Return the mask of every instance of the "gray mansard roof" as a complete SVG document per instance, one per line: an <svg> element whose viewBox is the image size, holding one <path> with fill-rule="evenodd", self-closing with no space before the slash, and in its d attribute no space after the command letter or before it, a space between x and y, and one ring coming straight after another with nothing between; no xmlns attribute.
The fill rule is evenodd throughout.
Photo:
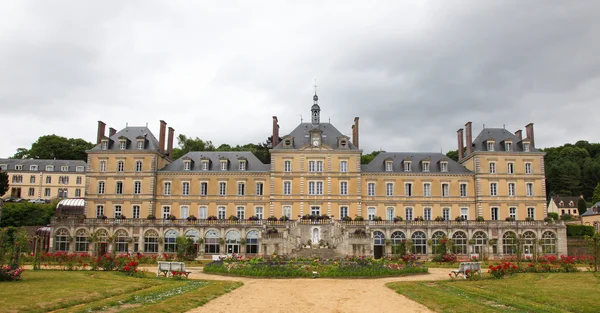
<svg viewBox="0 0 600 313"><path fill-rule="evenodd" d="M29 172L46 172L46 166L50 165L54 167L52 172L76 172L77 167L79 166L83 167L83 172L85 172L86 162L79 160L60 160L38 159L0 159L0 166L4 167L6 164L6 171L15 171L15 166L16 165L22 165L22 169L16 171ZM30 165L37 165L38 169L36 170L30 170ZM62 171L62 166L68 166L68 171Z"/></svg>
<svg viewBox="0 0 600 313"><path fill-rule="evenodd" d="M523 152L523 147L521 141L517 136L503 128L484 128L476 138L473 142L473 151L487 151L486 141L493 138L495 142L494 147L494 151L499 152L505 151L504 141L508 140L512 140L512 152ZM530 145L530 152L539 152L536 148Z"/></svg>
<svg viewBox="0 0 600 313"><path fill-rule="evenodd" d="M448 172L443 172L452 174L471 173L468 169L441 153L415 152L381 152L368 164L361 167L363 172L385 172L385 163L387 159L393 161L393 172L410 173L424 173L422 170L422 161L430 161L430 166L429 173L442 173L441 168L440 161L448 161ZM411 162L411 172L405 172L403 161L410 160Z"/></svg>
<svg viewBox="0 0 600 313"><path fill-rule="evenodd" d="M128 139L126 150L137 150L137 138L141 136L145 138L145 143L144 150L157 151L159 150L159 143L148 127L127 126L127 127L119 131L114 135L110 137L109 146L107 151L121 151L119 145L119 141L122 136ZM99 144L90 150L93 151L102 151L101 144Z"/></svg>
<svg viewBox="0 0 600 313"><path fill-rule="evenodd" d="M263 164L252 152L246 151L235 151L231 152L213 151L197 151L195 152L190 152L166 166L158 171L167 172L184 172L184 161L189 160L191 161L191 172L202 172L202 160L209 160L209 167L208 171L215 172L267 172L271 169L269 164ZM222 171L220 168L220 162L225 158L228 162L228 167L227 171ZM246 160L246 170L239 170L238 165L238 160Z"/></svg>
<svg viewBox="0 0 600 313"><path fill-rule="evenodd" d="M330 123L321 123L317 125L313 125L312 123L301 123L289 134L281 138L285 138L273 149L285 149L283 143L286 137L290 136L294 138L293 149L297 149L310 144L310 130L317 129L322 131L322 143L329 146L334 149L339 149L338 140L343 134ZM349 150L359 150L351 143L351 138L347 136L349 138L348 142L348 148L343 148Z"/></svg>

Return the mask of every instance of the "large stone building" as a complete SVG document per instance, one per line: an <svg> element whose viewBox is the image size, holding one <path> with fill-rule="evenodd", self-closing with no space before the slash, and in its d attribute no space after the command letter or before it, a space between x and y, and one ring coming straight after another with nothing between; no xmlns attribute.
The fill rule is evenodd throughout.
<svg viewBox="0 0 600 313"><path fill-rule="evenodd" d="M355 118L351 136L346 136L330 123L321 122L317 95L314 95L310 123L301 123L287 135L280 137L277 117L273 117L271 164L263 164L251 152L190 152L176 160L171 159L174 131L171 127L166 138L166 123L161 121L158 141L147 127L127 127L118 132L113 130L105 137L105 124L99 121L97 145L88 152L85 207L81 212L86 218L56 219L53 224L55 250L92 250L153 253L175 251L175 237L184 235L195 239L200 253L213 254L236 253L313 253L317 244L328 245L337 254L371 254L378 256L399 251L392 248L408 240L414 254L432 254L431 245L444 235L455 240L456 253L495 256L515 253L517 244L523 241L523 253L566 253L565 225L545 222L546 206L543 154L535 148L533 124L527 125L525 139L519 130L514 134L502 128L485 128L473 141L470 121L458 133L459 163L440 153L406 152L382 152L368 164L362 164L359 146L359 119ZM93 245L87 244L92 232L99 241ZM313 219L326 214L330 219ZM347 221L358 217L367 221ZM67 239L75 237L74 245Z"/></svg>

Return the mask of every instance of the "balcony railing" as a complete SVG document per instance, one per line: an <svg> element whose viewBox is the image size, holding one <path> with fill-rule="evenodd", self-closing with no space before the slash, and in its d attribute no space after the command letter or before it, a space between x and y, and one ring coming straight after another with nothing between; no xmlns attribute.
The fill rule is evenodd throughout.
<svg viewBox="0 0 600 313"><path fill-rule="evenodd" d="M125 219L113 218L89 218L67 217L52 217L52 223L55 224L72 225L76 224L91 225L112 225L145 226L189 226L196 225L200 226L211 225L260 225L260 226L264 225L272 227L286 226L292 221L272 221L264 219L262 220L250 220L246 219L240 220L218 219L214 220L200 219L195 220L179 219L139 219L129 218Z"/></svg>

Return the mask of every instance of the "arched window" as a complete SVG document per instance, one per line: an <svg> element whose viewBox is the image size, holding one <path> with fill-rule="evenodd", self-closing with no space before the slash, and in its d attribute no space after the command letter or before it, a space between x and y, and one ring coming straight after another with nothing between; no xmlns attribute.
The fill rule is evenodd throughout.
<svg viewBox="0 0 600 313"><path fill-rule="evenodd" d="M226 233L226 250L228 254L238 254L240 253L240 249L241 237L240 232L233 230Z"/></svg>
<svg viewBox="0 0 600 313"><path fill-rule="evenodd" d="M396 231L391 234L392 247L392 254L403 255L406 253L405 243L406 241L406 237L404 233L400 231Z"/></svg>
<svg viewBox="0 0 600 313"><path fill-rule="evenodd" d="M55 235L55 242L54 240L55 247L55 251L69 251L69 247L70 235L69 231L67 229L61 228L62 229L58 229Z"/></svg>
<svg viewBox="0 0 600 313"><path fill-rule="evenodd" d="M473 252L477 254L485 252L484 248L487 244L487 236L485 232L481 231L476 231L473 236L473 240L475 240L475 244L472 246Z"/></svg>
<svg viewBox="0 0 600 313"><path fill-rule="evenodd" d="M467 234L461 231L458 231L453 234L452 238L454 242L454 244L453 249L455 254L467 254Z"/></svg>
<svg viewBox="0 0 600 313"><path fill-rule="evenodd" d="M503 238L503 254L515 254L516 252L516 234L513 232L509 231L504 233Z"/></svg>
<svg viewBox="0 0 600 313"><path fill-rule="evenodd" d="M444 254L447 252L445 251L441 251L441 249L445 249L445 246L442 246L441 243L442 239L446 237L446 234L442 231L436 231L432 236L432 253L439 254Z"/></svg>
<svg viewBox="0 0 600 313"><path fill-rule="evenodd" d="M158 233L154 230L148 230L144 235L144 252L149 253L157 253L158 251Z"/></svg>
<svg viewBox="0 0 600 313"><path fill-rule="evenodd" d="M535 249L535 241L536 237L535 233L531 231L528 231L523 234L523 254L528 255L532 255Z"/></svg>
<svg viewBox="0 0 600 313"><path fill-rule="evenodd" d="M384 246L385 244L385 236L382 232L378 231L376 231L373 233L374 241L374 245L379 246Z"/></svg>
<svg viewBox="0 0 600 313"><path fill-rule="evenodd" d="M191 229L185 232L185 237L191 239L195 243L193 244L197 244L199 239L199 233L198 231L194 229Z"/></svg>
<svg viewBox="0 0 600 313"><path fill-rule="evenodd" d="M550 231L547 231L543 233L542 238L542 250L544 254L555 254L556 252L556 234Z"/></svg>
<svg viewBox="0 0 600 313"><path fill-rule="evenodd" d="M89 248L89 243L88 234L87 230L83 229L79 229L76 233L75 242L75 251L78 252L88 252Z"/></svg>
<svg viewBox="0 0 600 313"><path fill-rule="evenodd" d="M164 244L164 252L167 253L175 253L177 250L177 245L176 240L178 235L177 231L173 230L169 230L165 233Z"/></svg>
<svg viewBox="0 0 600 313"><path fill-rule="evenodd" d="M426 235L425 233L421 231L416 231L418 232L413 233L411 238L413 242L412 253L417 254L427 254Z"/></svg>
<svg viewBox="0 0 600 313"><path fill-rule="evenodd" d="M100 229L95 232L98 242L99 243L107 243L108 241L108 234L107 230L103 229Z"/></svg>
<svg viewBox="0 0 600 313"><path fill-rule="evenodd" d="M120 229L115 233L114 238L116 245L116 252L128 252L128 235L127 231L123 229Z"/></svg>
<svg viewBox="0 0 600 313"><path fill-rule="evenodd" d="M254 230L249 232L248 231L246 238L246 253L249 254L257 254L258 252L258 232Z"/></svg>
<svg viewBox="0 0 600 313"><path fill-rule="evenodd" d="M210 254L216 254L220 253L220 249L219 240L220 236L216 230L210 230L206 233L205 238L205 253Z"/></svg>

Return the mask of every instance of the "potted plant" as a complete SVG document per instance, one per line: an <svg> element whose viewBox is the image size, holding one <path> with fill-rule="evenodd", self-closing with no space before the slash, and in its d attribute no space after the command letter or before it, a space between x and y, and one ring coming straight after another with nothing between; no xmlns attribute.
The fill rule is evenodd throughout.
<svg viewBox="0 0 600 313"><path fill-rule="evenodd" d="M119 219L124 220L126 219L126 216L122 214L119 215L115 218Z"/></svg>
<svg viewBox="0 0 600 313"><path fill-rule="evenodd" d="M434 220L434 221L439 222L443 222L444 220L444 218L440 216L437 216Z"/></svg>
<svg viewBox="0 0 600 313"><path fill-rule="evenodd" d="M281 221L285 222L290 220L288 216L286 215L282 215L279 220L280 221Z"/></svg>
<svg viewBox="0 0 600 313"><path fill-rule="evenodd" d="M257 221L259 220L257 216L255 215L253 215L249 217L248 220L253 221Z"/></svg>
<svg viewBox="0 0 600 313"><path fill-rule="evenodd" d="M99 215L98 214L97 219L107 219L107 216L103 215Z"/></svg>
<svg viewBox="0 0 600 313"><path fill-rule="evenodd" d="M274 216L272 215L268 217L267 220L269 222L273 222L277 221L277 218Z"/></svg>
<svg viewBox="0 0 600 313"><path fill-rule="evenodd" d="M481 222L485 221L483 220L485 219L481 216L478 216L476 219L476 221Z"/></svg>
<svg viewBox="0 0 600 313"><path fill-rule="evenodd" d="M455 221L461 222L466 220L464 216L457 216L455 219Z"/></svg>
<svg viewBox="0 0 600 313"><path fill-rule="evenodd" d="M508 217L507 218L506 216L505 221L510 221L508 222L512 221L515 221L515 218L510 216Z"/></svg>
<svg viewBox="0 0 600 313"><path fill-rule="evenodd" d="M424 221L424 218L421 216L417 216L419 217L415 217L414 220L415 221Z"/></svg>
<svg viewBox="0 0 600 313"><path fill-rule="evenodd" d="M364 218L361 216L356 215L354 219L354 221L364 221Z"/></svg>
<svg viewBox="0 0 600 313"><path fill-rule="evenodd" d="M548 216L544 218L544 222L549 223L553 223L554 221L555 220L551 217Z"/></svg>
<svg viewBox="0 0 600 313"><path fill-rule="evenodd" d="M382 221L382 218L380 216L376 216L371 220L376 221Z"/></svg>
<svg viewBox="0 0 600 313"><path fill-rule="evenodd" d="M195 221L198 219L193 215L191 215L187 217L187 221Z"/></svg>
<svg viewBox="0 0 600 313"><path fill-rule="evenodd" d="M532 217L527 217L526 216L525 221L534 221L534 218Z"/></svg>
<svg viewBox="0 0 600 313"><path fill-rule="evenodd" d="M168 218L168 220L173 221L175 221L177 219L175 215L169 215Z"/></svg>
<svg viewBox="0 0 600 313"><path fill-rule="evenodd" d="M218 219L217 216L209 216L208 215L207 220L217 220Z"/></svg>
<svg viewBox="0 0 600 313"><path fill-rule="evenodd" d="M156 216L152 214L149 214L147 217L148 220L156 220Z"/></svg>
<svg viewBox="0 0 600 313"><path fill-rule="evenodd" d="M267 229L267 234L269 235L273 234L277 234L278 232L278 230L276 228L272 227Z"/></svg>
<svg viewBox="0 0 600 313"><path fill-rule="evenodd" d="M393 218L394 223L401 222L403 221L403 218L401 216L397 216Z"/></svg>
<svg viewBox="0 0 600 313"><path fill-rule="evenodd" d="M238 217L234 215L231 215L228 219L231 221L238 221Z"/></svg>
<svg viewBox="0 0 600 313"><path fill-rule="evenodd" d="M344 216L341 220L345 222L351 222L352 220L352 218L348 216Z"/></svg>

